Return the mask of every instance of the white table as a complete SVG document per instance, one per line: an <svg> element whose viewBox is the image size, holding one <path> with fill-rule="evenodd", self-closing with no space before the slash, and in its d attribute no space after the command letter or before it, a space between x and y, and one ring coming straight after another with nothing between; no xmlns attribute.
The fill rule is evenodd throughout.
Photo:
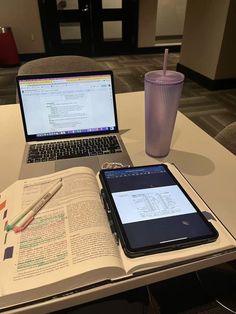
<svg viewBox="0 0 236 314"><path fill-rule="evenodd" d="M147 156L144 151L145 140L144 127L144 92L133 93L121 94L117 95L118 109L118 115L121 129L128 129L129 131L124 134L123 138L134 165L152 164L163 161L168 162L173 162L181 171L191 184L232 234L236 239L236 156L226 149L182 114L178 112L177 119L172 140L171 150L168 156L162 159L157 159Z"/></svg>
<svg viewBox="0 0 236 314"><path fill-rule="evenodd" d="M178 112L170 153L166 158L157 159L147 156L144 151L144 92L117 94L119 127L122 131L122 137L132 160L135 165L153 164L162 161L174 162L187 179L233 236L236 238L236 212L235 208L236 200L236 191L235 187L236 177L236 157L204 132L183 115ZM83 303L134 288L203 268L222 263L236 258L236 252L217 254L217 255L203 260L167 269L114 284L110 284L58 299L49 301L27 309L22 309L22 313L42 313ZM0 143L1 147L0 160L0 190L4 189L18 178L25 143L19 105L0 106Z"/></svg>

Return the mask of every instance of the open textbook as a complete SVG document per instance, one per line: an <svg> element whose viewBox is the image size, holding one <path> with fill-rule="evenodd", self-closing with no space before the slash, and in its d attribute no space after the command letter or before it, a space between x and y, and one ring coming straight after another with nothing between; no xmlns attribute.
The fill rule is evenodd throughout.
<svg viewBox="0 0 236 314"><path fill-rule="evenodd" d="M201 210L209 214L209 218L220 235L215 242L174 251L160 253L134 258L128 258L124 253L121 246L117 244L111 229L100 195L100 188L95 174L91 169L83 167L76 167L45 176L17 181L7 189L1 193L0 204L1 234L0 261L1 277L0 286L0 309L8 308L17 304L22 304L35 300L80 288L89 286L93 284L111 282L139 274L141 272L155 271L164 267L177 265L218 253L235 249L235 241L213 215L203 201L198 196L173 165L170 165L172 171L190 196L196 203ZM38 213L33 221L24 231L16 233L12 230L4 233L4 227L25 208L41 195L54 181L62 179L62 186L52 198Z"/></svg>

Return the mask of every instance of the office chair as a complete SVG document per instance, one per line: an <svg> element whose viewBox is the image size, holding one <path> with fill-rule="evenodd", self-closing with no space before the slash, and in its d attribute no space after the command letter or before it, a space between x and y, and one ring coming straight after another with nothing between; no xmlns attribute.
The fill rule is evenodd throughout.
<svg viewBox="0 0 236 314"><path fill-rule="evenodd" d="M67 55L63 56L55 56L36 59L28 62L24 64L20 67L18 71L18 75L42 74L49 73L61 73L83 71L94 71L104 69L104 66L92 59L87 57L71 55Z"/></svg>
<svg viewBox="0 0 236 314"><path fill-rule="evenodd" d="M234 154L236 155L236 121L231 123L218 133L215 137L215 139L219 142Z"/></svg>
<svg viewBox="0 0 236 314"><path fill-rule="evenodd" d="M98 70L107 69L101 64L90 58L82 56L68 55L63 56L54 56L36 59L25 63L25 64L21 65L18 71L17 75L43 74L76 72L83 71L94 71ZM16 90L16 101L18 104L18 94Z"/></svg>

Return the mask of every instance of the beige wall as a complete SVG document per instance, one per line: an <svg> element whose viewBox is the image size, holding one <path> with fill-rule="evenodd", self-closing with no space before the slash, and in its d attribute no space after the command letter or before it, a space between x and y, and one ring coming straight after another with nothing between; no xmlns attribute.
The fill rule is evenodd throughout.
<svg viewBox="0 0 236 314"><path fill-rule="evenodd" d="M40 20L38 5L37 0L0 0L0 26L10 26L13 32L17 47L19 53L23 54L32 53L41 53L45 52ZM156 19L157 7L157 0L140 0L139 32L138 39L138 47L150 47L154 46L155 42Z"/></svg>
<svg viewBox="0 0 236 314"><path fill-rule="evenodd" d="M23 54L32 53L41 53L45 51L41 28L38 6L37 0L0 0L0 20L1 26L10 26L14 35L17 47L19 53Z"/></svg>
<svg viewBox="0 0 236 314"><path fill-rule="evenodd" d="M45 52L40 20L38 5L38 0L0 0L0 26L10 26L12 29L18 50L18 52L22 54L33 53L41 53ZM138 42L138 47L153 47L155 44L156 29L157 7L158 0L139 0L140 10L139 19ZM113 4L120 5L120 0L113 0ZM108 0L108 5L112 0ZM181 2L186 0L177 0Z"/></svg>
<svg viewBox="0 0 236 314"><path fill-rule="evenodd" d="M236 17L235 19L236 13L236 2L235 0L231 0L229 10L228 16L225 29L223 42L222 43L221 51L220 55L217 69L216 74L216 79L232 78L236 78L236 64L235 60L236 52Z"/></svg>
<svg viewBox="0 0 236 314"><path fill-rule="evenodd" d="M180 64L185 66L211 79L215 79L216 75L219 58L221 53L221 49L230 2L230 0L188 0L187 4L184 29L183 39L180 57Z"/></svg>
<svg viewBox="0 0 236 314"><path fill-rule="evenodd" d="M156 22L156 36L165 36L182 35L183 31L187 1L188 0L158 0L157 15Z"/></svg>
<svg viewBox="0 0 236 314"><path fill-rule="evenodd" d="M138 47L153 47L155 44L156 28L157 6L157 0L139 0L139 16L138 43Z"/></svg>

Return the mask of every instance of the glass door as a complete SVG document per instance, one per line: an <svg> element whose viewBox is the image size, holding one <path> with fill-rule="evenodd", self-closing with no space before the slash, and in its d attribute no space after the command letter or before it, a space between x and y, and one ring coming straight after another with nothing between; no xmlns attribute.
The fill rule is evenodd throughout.
<svg viewBox="0 0 236 314"><path fill-rule="evenodd" d="M89 25L90 17L90 12L89 1L83 0L38 0L39 6L46 52L50 54L70 54L68 53L88 54L90 50L91 32Z"/></svg>
<svg viewBox="0 0 236 314"><path fill-rule="evenodd" d="M138 4L138 0L38 0L46 51L49 54L63 54L102 55L128 53L137 47Z"/></svg>
<svg viewBox="0 0 236 314"><path fill-rule="evenodd" d="M95 50L97 55L105 55L114 54L131 53L137 46L138 18L138 1L134 0L112 0L93 0L93 11L94 39Z"/></svg>

